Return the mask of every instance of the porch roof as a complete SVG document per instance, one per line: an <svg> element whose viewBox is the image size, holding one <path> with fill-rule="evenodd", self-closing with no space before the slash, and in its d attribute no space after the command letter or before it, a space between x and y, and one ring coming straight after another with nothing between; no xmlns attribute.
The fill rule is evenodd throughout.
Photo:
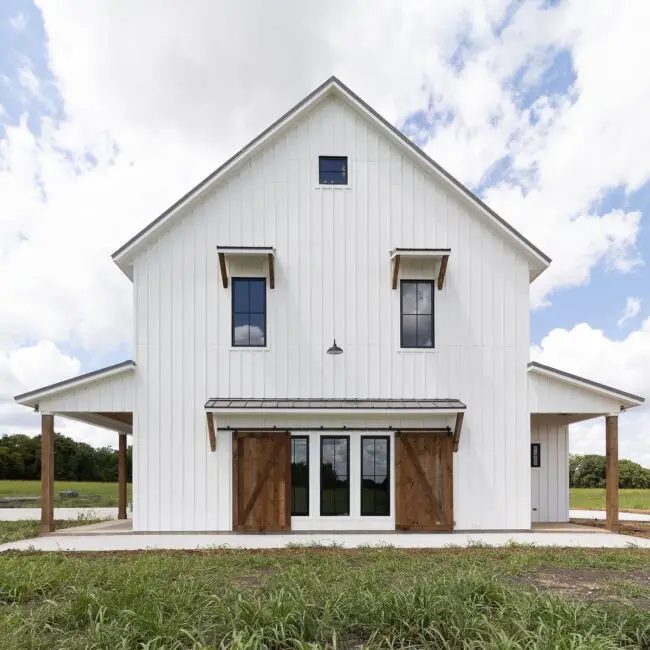
<svg viewBox="0 0 650 650"><path fill-rule="evenodd" d="M603 415L614 414L641 405L645 402L644 398L601 383L536 362L530 362L528 368L528 387L530 412L534 416L551 415L561 419L563 423L572 423Z"/></svg>
<svg viewBox="0 0 650 650"><path fill-rule="evenodd" d="M411 413L421 413L429 411L434 411L441 414L465 412L466 405L458 399L434 399L428 400L406 399L323 399L295 398L269 399L259 399L249 398L232 399L214 398L208 400L205 405L205 409L209 411L221 411L230 413L271 412L302 412L317 413L330 412L381 413L390 412Z"/></svg>
<svg viewBox="0 0 650 650"><path fill-rule="evenodd" d="M123 433L132 433L133 411L133 372L135 368L135 361L127 360L120 363L77 376L18 395L14 398L17 403L43 413L58 414L78 421Z"/></svg>

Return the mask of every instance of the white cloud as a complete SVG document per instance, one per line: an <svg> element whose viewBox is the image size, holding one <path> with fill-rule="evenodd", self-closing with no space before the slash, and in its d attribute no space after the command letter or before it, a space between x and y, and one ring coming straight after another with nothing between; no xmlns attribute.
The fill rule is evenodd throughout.
<svg viewBox="0 0 650 650"><path fill-rule="evenodd" d="M646 319L638 329L619 340L610 339L601 331L585 323L577 325L570 330L554 329L542 340L539 346L533 346L531 353L532 359L650 399L650 374L647 370L650 365L650 319ZM650 405L646 403L619 417L619 454L621 458L629 458L650 468ZM604 453L604 418L570 426L570 450L574 453Z"/></svg>
<svg viewBox="0 0 650 650"><path fill-rule="evenodd" d="M629 320L635 317L640 313L641 309L641 299L633 297L628 297L627 299L625 308L621 317L617 322L617 324L619 327Z"/></svg>
<svg viewBox="0 0 650 650"><path fill-rule="evenodd" d="M492 164L508 154L513 160L518 182L503 183L486 191L486 200L555 260L554 266L533 285L533 305L544 305L555 289L586 284L595 265L602 262L621 273L639 262L635 247L640 214L616 209L603 214L593 207L608 189L621 185L632 191L650 178L650 163L642 144L650 139L650 125L642 113L650 101L650 84L625 62L650 51L650 43L640 27L650 19L650 4L613 5L605 0L594 2L587 21L580 2L568 2L552 9L535 2L523 3L500 35L495 27L511 7L507 0L425 4L378 1L370 14L362 1L323 5L287 0L282 11L265 3L230 7L201 0L180 4L144 0L129 4L105 0L91 9L78 0L40 0L48 33L51 64L66 99L66 110L78 129L109 132L123 151L155 174L184 170L183 184L173 183L174 191L211 168L334 71L389 118L399 121L417 109L428 109L430 95L435 99L432 110L454 118L438 128L425 150L466 183L478 184ZM571 52L577 79L567 93L538 97L532 108L522 109L511 76L525 65L524 88L536 83L560 49ZM174 195L170 185L157 205L162 210ZM171 165L160 164L161 133ZM153 213L137 215L137 225L144 225ZM80 58L70 44L75 41L86 54ZM462 66L450 63L456 53L462 52Z"/></svg>
<svg viewBox="0 0 650 650"><path fill-rule="evenodd" d="M17 32L21 33L26 31L28 24L28 20L24 13L20 12L13 16L8 20L12 28Z"/></svg>
<svg viewBox="0 0 650 650"><path fill-rule="evenodd" d="M508 154L513 160L517 180L487 190L486 200L555 260L532 287L534 305L544 304L555 290L587 283L594 266L603 262L614 272L625 271L639 262L635 246L641 214L623 210L598 211L597 202L612 186L634 191L650 178L650 160L644 152L650 129L643 111L650 102L650 82L628 62L650 57L650 42L644 31L650 4L593 1L586 17L581 2L570 1L548 11L538 2L521 3L510 25L500 35L495 28L512 4L507 0L462 0L452 3L375 1L372 12L359 0L319 3L285 0L282 8L267 2L237 3L101 0L90 5L82 0L37 0L44 19L50 64L64 104L65 120L43 119L39 136L30 134L26 115L17 126L5 124L5 136L0 142L0 295L0 349L11 355L29 340L73 344L94 355L131 342L131 286L110 261L110 253L232 153L333 72L395 123L428 106L449 117L428 143L425 150L466 183L479 183L493 164ZM532 109L522 109L511 76L525 63L524 88L537 82L558 49L571 51L577 79L568 93L538 97ZM43 81L22 71L22 86L33 94L42 90ZM460 50L463 65L450 63Z"/></svg>
<svg viewBox="0 0 650 650"><path fill-rule="evenodd" d="M245 346L243 345L259 346L263 345L265 338L264 331L259 326L244 325L235 327L234 333L235 344Z"/></svg>
<svg viewBox="0 0 650 650"><path fill-rule="evenodd" d="M18 79L21 86L30 94L34 96L38 96L40 91L40 83L33 70L30 64L22 67L18 71Z"/></svg>
<svg viewBox="0 0 650 650"><path fill-rule="evenodd" d="M48 385L79 374L81 369L80 360L61 351L53 341L43 340L36 344L19 348L9 352L0 352L0 436L4 433L23 433L29 435L36 435L40 433L41 422L39 414L14 403L13 395L41 386ZM57 432L96 446L117 446L116 433L57 416L55 420L55 428Z"/></svg>

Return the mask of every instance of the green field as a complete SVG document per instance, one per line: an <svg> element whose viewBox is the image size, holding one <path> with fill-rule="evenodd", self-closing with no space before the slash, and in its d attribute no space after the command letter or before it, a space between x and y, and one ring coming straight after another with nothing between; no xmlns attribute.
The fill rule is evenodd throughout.
<svg viewBox="0 0 650 650"><path fill-rule="evenodd" d="M102 507L117 506L117 483L63 482L56 481L55 486L55 505L60 506L91 506ZM596 509L601 510L605 508L605 490L600 488L570 488L570 507L577 509ZM620 509L624 511L645 511L650 512L650 489L619 489ZM21 496L40 496L40 483L36 481L12 481L2 480L0 484L0 497ZM80 499L61 499L57 494L63 490L76 490L80 494ZM132 487L130 483L127 489L129 503L132 498ZM28 506L36 504L25 504Z"/></svg>
<svg viewBox="0 0 650 650"><path fill-rule="evenodd" d="M97 507L116 507L118 503L118 483L80 482L56 481L54 486L55 500L55 506L74 507L82 506ZM2 480L0 484L0 497L23 497L40 496L40 481L24 481ZM79 498L59 498L59 491L73 490L79 492ZM127 487L127 503L131 501L132 487L130 483ZM25 503L25 507L36 507L39 503Z"/></svg>
<svg viewBox="0 0 650 650"><path fill-rule="evenodd" d="M610 550L507 548L477 548L430 551L402 551L389 548L348 551L329 548L294 549L261 552L227 551L88 554L8 553L0 558L0 649L163 648L434 648L583 649L648 648L650 643L650 553L638 549Z"/></svg>
<svg viewBox="0 0 650 650"><path fill-rule="evenodd" d="M574 509L586 509L605 510L605 490L602 488L570 488L570 507ZM622 511L643 511L650 512L650 489L619 489L619 509Z"/></svg>

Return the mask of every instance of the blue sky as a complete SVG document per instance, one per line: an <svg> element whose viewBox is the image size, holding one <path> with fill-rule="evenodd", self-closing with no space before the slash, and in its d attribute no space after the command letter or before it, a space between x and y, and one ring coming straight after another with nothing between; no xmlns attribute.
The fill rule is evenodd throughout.
<svg viewBox="0 0 650 650"><path fill-rule="evenodd" d="M41 12L33 3L22 0L7 0L0 5L0 76L6 80L0 86L0 103L5 113L5 122L17 125L23 115L27 119L31 131L38 135L40 128L40 117L47 115L60 120L64 115L63 103L47 63L46 39ZM538 343L549 330L558 327L568 329L581 322L588 322L594 327L602 330L611 338L618 338L639 321L631 318L619 328L617 324L628 296L639 297L645 303L649 293L649 269L642 265L625 275L609 270L605 261L599 263L587 285L574 288L564 288L552 294L550 306L532 312L532 343ZM523 66L510 78L519 106L528 109L540 95L554 95L568 92L576 80L570 52L566 48L548 52L551 63L535 83L524 85L522 81L528 66ZM648 213L650 206L650 183L629 195L621 188L612 188L592 208L600 212L620 208ZM408 133L413 128L426 130L429 137L415 136L414 140L422 146L442 126L453 121L454 115L444 110L438 110L433 96L426 111L415 111L400 125ZM119 360L129 353L127 346L103 354L91 353L81 347L62 342L61 348L80 359L84 369ZM511 176L511 161L507 155L487 170L481 182L471 188L480 195L487 188ZM42 97L28 96L18 83L19 71L28 61L44 89ZM453 65L460 69L463 65L463 52L471 50L471 42L463 41L453 56ZM637 245L641 258L650 248L650 234L642 227ZM16 29L15 22L21 15L25 20L25 30ZM505 26L512 12L508 12L501 27Z"/></svg>
<svg viewBox="0 0 650 650"><path fill-rule="evenodd" d="M2 271L15 274L57 249L56 273L45 271L0 297L12 305L9 325L0 330L0 381L4 362L15 375L19 353L54 341L51 376L101 367L131 356L128 317L110 316L110 306L121 299L120 315L129 311L124 279L110 261L109 253L225 158L333 72L503 215L557 261L543 276L539 300L549 304L532 310L531 343L544 347L545 361L579 373L606 373L593 377L640 393L650 386L631 366L646 358L644 321L648 318L649 271L643 262L650 247L645 221L650 207L648 158L642 145L646 120L633 109L648 104L650 83L619 62L630 59L648 40L633 27L643 23L640 5L619 7L597 0L589 23L581 20L580 2L472 2L423 4L416 18L384 10L366 17L363 29L340 30L340 22L304 3L290 24L277 25L283 36L270 36L263 2L253 11L224 12L213 2L199 0L191 12L172 2L153 20L144 5L100 2L91 10L75 11L64 3L42 4L47 20L31 0L6 0L0 4L0 148L0 188L9 203L6 251L0 234L0 262L28 239L35 251ZM77 277L80 260L70 238L91 236L82 214L92 202L101 245L86 253L84 277ZM640 312L619 326L628 298L640 299ZM57 218L58 241L48 247L47 222ZM622 272L621 257L639 262ZM387 29L404 36L386 44ZM620 234L610 216L621 210ZM25 227L10 223L13 213L24 219ZM631 213L643 214L637 233ZM224 65L237 50L238 66ZM43 302L41 328L37 327L41 314L32 307ZM577 214L589 221L574 228ZM611 170L605 177L596 179L599 169ZM575 187L584 189L578 198L571 194ZM558 165L564 176L552 177ZM563 336L547 337L556 328Z"/></svg>

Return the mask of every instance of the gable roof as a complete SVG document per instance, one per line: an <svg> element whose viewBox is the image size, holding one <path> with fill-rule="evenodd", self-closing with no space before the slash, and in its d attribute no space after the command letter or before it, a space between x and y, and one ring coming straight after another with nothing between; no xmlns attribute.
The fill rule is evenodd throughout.
<svg viewBox="0 0 650 650"><path fill-rule="evenodd" d="M15 396L14 399L19 404L30 406L38 399L49 397L62 391L93 383L99 380L134 370L136 363L132 360L126 360L119 363L64 380L24 393Z"/></svg>
<svg viewBox="0 0 650 650"><path fill-rule="evenodd" d="M332 95L344 100L376 125L395 143L426 166L440 180L459 196L468 201L477 211L490 220L517 247L526 255L529 261L531 281L542 273L552 260L482 201L464 185L450 174L338 79L333 75L250 142L113 253L112 258L128 277L132 278L131 265L133 260L142 249L151 242L182 213L183 209L198 200L207 192L228 172L253 153L285 126L305 113L326 96Z"/></svg>
<svg viewBox="0 0 650 650"><path fill-rule="evenodd" d="M528 365L529 372L535 372L558 380L568 384L579 386L606 396L621 399L625 402L625 408L641 405L645 402L645 398L631 393L626 392L610 386L596 382L538 362L530 362Z"/></svg>

